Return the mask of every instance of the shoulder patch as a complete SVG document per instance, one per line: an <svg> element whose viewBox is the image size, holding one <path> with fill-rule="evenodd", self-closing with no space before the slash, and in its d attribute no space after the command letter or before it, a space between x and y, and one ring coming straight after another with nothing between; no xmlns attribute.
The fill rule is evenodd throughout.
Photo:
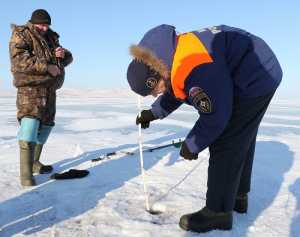
<svg viewBox="0 0 300 237"><path fill-rule="evenodd" d="M198 87L192 87L189 91L189 96L191 99L193 106L202 113L208 114L212 112L212 105L211 100L207 94L206 94L202 88Z"/></svg>

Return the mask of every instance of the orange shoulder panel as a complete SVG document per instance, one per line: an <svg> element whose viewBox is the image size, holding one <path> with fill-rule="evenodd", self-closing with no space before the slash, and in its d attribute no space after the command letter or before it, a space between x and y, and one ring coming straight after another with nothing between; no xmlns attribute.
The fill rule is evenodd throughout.
<svg viewBox="0 0 300 237"><path fill-rule="evenodd" d="M171 72L171 82L172 88L176 97L180 99L184 99L187 97L184 92L184 83L186 79L193 69L200 64L209 63L213 62L212 58L203 44L200 40L195 34L191 33L184 33L186 34L179 35L176 50L174 56Z"/></svg>

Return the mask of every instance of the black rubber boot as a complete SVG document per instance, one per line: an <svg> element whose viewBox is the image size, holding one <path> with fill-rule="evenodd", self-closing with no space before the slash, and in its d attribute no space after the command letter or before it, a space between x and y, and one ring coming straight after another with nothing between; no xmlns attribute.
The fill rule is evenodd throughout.
<svg viewBox="0 0 300 237"><path fill-rule="evenodd" d="M38 174L44 174L51 173L53 169L54 168L50 165L45 165L43 164L39 161L41 153L43 148L43 144L36 144L34 154L33 171L33 173Z"/></svg>
<svg viewBox="0 0 300 237"><path fill-rule="evenodd" d="M20 181L22 186L35 186L36 184L34 178L32 174L32 170L34 155L34 151L35 143L23 141L19 141L20 153Z"/></svg>
<svg viewBox="0 0 300 237"><path fill-rule="evenodd" d="M227 213L221 212L215 212L210 210L206 207L204 207L204 208L197 212L185 215L183 215L180 219L179 226L183 229L188 231L199 232L197 233L207 232L215 229L222 230L231 230L232 228L232 212L225 212Z"/></svg>
<svg viewBox="0 0 300 237"><path fill-rule="evenodd" d="M247 193L243 194L238 194L236 197L235 203L234 210L235 211L242 214L247 213L248 205L248 197Z"/></svg>

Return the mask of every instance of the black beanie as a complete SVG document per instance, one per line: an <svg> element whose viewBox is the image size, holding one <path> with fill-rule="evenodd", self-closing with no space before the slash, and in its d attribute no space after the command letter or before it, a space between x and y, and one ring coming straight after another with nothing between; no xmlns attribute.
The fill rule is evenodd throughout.
<svg viewBox="0 0 300 237"><path fill-rule="evenodd" d="M157 72L153 70L147 65L143 63L136 60L133 60L129 65L127 71L127 79L130 86L133 91L138 94L142 96L146 96L151 94L152 91L156 86L161 77L158 72Z"/></svg>
<svg viewBox="0 0 300 237"><path fill-rule="evenodd" d="M33 24L46 24L51 25L51 18L49 14L46 10L42 9L38 9L36 10L32 13L32 15L30 21Z"/></svg>

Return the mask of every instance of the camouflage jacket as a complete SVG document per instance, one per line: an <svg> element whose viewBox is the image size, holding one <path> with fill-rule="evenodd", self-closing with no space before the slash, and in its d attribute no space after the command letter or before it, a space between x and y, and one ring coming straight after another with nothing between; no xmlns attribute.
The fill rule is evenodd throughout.
<svg viewBox="0 0 300 237"><path fill-rule="evenodd" d="M19 87L35 86L48 87L46 88L58 89L62 86L64 79L65 72L64 71L64 67L70 64L73 60L71 52L65 49L65 56L60 62L55 56L55 48L59 47L59 35L55 32L49 29L46 35L42 36L38 33L29 21L26 25L20 26L12 26L13 30L11 39L9 45L11 64L11 68L14 78L14 86ZM47 68L48 64L55 64L59 66L62 72L60 76L56 77L53 77L48 73Z"/></svg>

